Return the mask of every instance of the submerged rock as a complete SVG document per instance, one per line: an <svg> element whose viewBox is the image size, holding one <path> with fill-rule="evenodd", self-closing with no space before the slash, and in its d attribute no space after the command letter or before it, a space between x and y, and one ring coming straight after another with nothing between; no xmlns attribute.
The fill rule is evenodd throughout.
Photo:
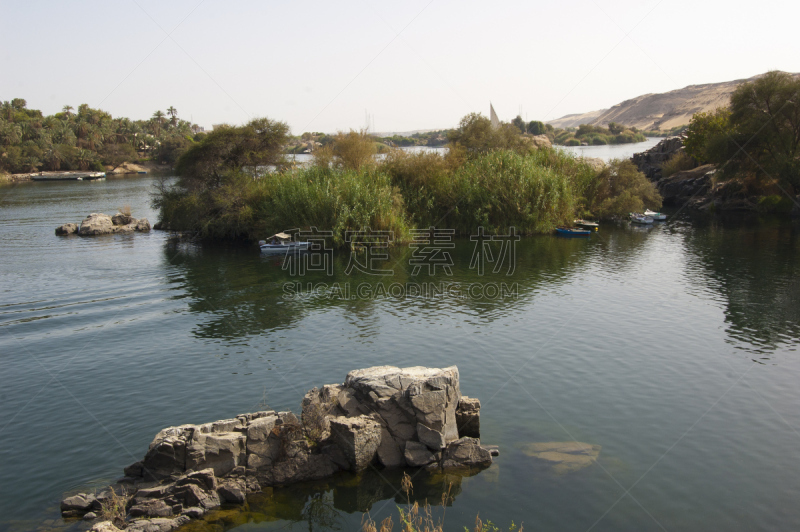
<svg viewBox="0 0 800 532"><path fill-rule="evenodd" d="M573 472L593 464L596 461L602 446L573 441L571 442L539 442L526 445L523 449L524 454L550 464L554 473L561 474Z"/></svg>

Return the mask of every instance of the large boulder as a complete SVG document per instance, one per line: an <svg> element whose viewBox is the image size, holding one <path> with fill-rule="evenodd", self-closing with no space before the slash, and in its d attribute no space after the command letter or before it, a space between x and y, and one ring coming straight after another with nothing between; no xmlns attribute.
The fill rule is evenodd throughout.
<svg viewBox="0 0 800 532"><path fill-rule="evenodd" d="M490 451L481 447L479 440L472 438L464 437L449 444L443 453L441 464L442 468L470 467L475 466L485 466L491 464L492 460Z"/></svg>
<svg viewBox="0 0 800 532"><path fill-rule="evenodd" d="M374 461L381 439L381 424L366 415L349 418L345 417L338 417L330 419L330 429L332 438L343 451L352 471L359 471L365 469Z"/></svg>
<svg viewBox="0 0 800 532"><path fill-rule="evenodd" d="M458 432L461 437L466 436L474 438L480 438L480 411L481 405L479 399L462 396L456 411L456 417L458 428Z"/></svg>
<svg viewBox="0 0 800 532"><path fill-rule="evenodd" d="M439 437L431 432L438 432L445 443L456 440L458 436L456 409L460 399L459 376L457 367L441 368L411 367L402 369L391 366L379 366L350 372L338 397L338 406L345 411L348 417L368 414L378 421L392 441L382 438L379 458L384 465L398 466L407 441L420 441L419 431L421 425L427 439L435 448Z"/></svg>
<svg viewBox="0 0 800 532"><path fill-rule="evenodd" d="M99 213L92 213L81 222L81 226L79 232L80 236L85 236L109 234L114 232L114 225L111 217L105 214Z"/></svg>

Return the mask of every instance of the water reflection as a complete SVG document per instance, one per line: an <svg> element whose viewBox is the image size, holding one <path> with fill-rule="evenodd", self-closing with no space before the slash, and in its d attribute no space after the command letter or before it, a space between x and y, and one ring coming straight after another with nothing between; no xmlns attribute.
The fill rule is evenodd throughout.
<svg viewBox="0 0 800 532"><path fill-rule="evenodd" d="M434 507L443 505L452 506L462 489L462 479L478 474L482 469L462 469L444 473L440 471L408 470L413 479L413 488L408 497L400 488L404 470L381 470L369 469L357 475L344 473L325 481L305 483L281 488L268 488L260 493L250 495L244 507L230 507L212 511L201 520L192 523L181 529L187 531L211 531L220 532L247 525L289 524L300 524L309 530L351 530L359 528L362 514L370 513L374 517L380 514L395 514L396 507L417 503L421 506L428 504ZM268 526L257 526L256 529L273 528Z"/></svg>
<svg viewBox="0 0 800 532"><path fill-rule="evenodd" d="M333 275L310 270L303 275L292 275L283 265L283 257L261 256L257 250L168 242L164 246L164 257L172 270L169 281L176 298L187 298L189 311L204 314L208 317L198 322L194 334L201 338L234 338L261 334L265 331L287 328L314 312L336 309L342 311L347 320L359 324L368 335L370 326L377 327L375 315L380 310L394 316L425 312L459 313L490 323L532 302L539 289L555 289L583 270L594 247L606 245L599 240L565 239L546 236L524 239L517 245L514 260L507 256L497 273L491 263L482 276L472 264L475 247L468 239L457 240L453 250L451 276L438 269L433 276L424 271L415 276L409 262L411 254L407 247L399 246L391 250L389 260L382 267L393 271L392 275L378 276L356 271L346 274L350 256L346 251L333 254ZM499 247L495 247L493 258L499 262Z"/></svg>
<svg viewBox="0 0 800 532"><path fill-rule="evenodd" d="M732 343L751 352L755 344L757 353L766 354L781 346L788 346L791 351L795 349L792 345L800 338L800 228L797 223L788 223L784 220L768 217L738 215L722 217L693 219L694 228L685 232L686 247L689 252L687 273L692 281L701 291L714 290L725 302L725 320L728 325L727 332Z"/></svg>

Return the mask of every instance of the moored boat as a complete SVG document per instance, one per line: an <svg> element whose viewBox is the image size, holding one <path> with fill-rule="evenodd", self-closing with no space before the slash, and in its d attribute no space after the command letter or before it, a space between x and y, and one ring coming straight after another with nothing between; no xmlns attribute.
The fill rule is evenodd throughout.
<svg viewBox="0 0 800 532"><path fill-rule="evenodd" d="M648 209L644 213L644 215L653 218L653 220L658 221L662 221L666 220L667 216L665 214L658 212L653 211Z"/></svg>
<svg viewBox="0 0 800 532"><path fill-rule="evenodd" d="M643 224L652 224L654 221L652 217L639 213L630 213L630 219L632 223Z"/></svg>
<svg viewBox="0 0 800 532"><path fill-rule="evenodd" d="M304 251L308 250L310 243L308 242L299 242L291 240L291 235L284 233L278 233L270 237L270 241L259 240L259 246L262 253L269 254L284 254L290 251Z"/></svg>
<svg viewBox="0 0 800 532"><path fill-rule="evenodd" d="M581 219L574 220L574 224L579 227L586 229L597 231L599 227L599 223Z"/></svg>
<svg viewBox="0 0 800 532"><path fill-rule="evenodd" d="M569 237L587 237L591 235L591 231L583 229L562 227L556 228L556 233L558 236Z"/></svg>

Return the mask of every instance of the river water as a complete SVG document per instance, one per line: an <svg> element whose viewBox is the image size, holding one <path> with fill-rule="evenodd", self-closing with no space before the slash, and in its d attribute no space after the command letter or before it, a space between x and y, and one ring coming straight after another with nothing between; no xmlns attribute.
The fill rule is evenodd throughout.
<svg viewBox="0 0 800 532"><path fill-rule="evenodd" d="M350 369L379 365L459 366L462 393L482 399L482 442L500 446L501 454L490 468L471 476L414 476L415 496L438 499L444 486L454 482L446 529L472 528L476 513L506 528L512 520L530 530L787 530L800 526L800 361L796 349L800 331L800 228L796 222L766 218L729 219L694 217L682 212L650 230L611 223L588 239L522 238L499 272L470 270L474 244L466 239L454 242L451 272L413 273L410 248L399 245L384 266L395 271L387 277L345 272L350 258L345 252L333 255L332 276L313 270L300 279L282 266L282 259L262 257L257 250L183 243L162 232L89 238L53 236L56 225L130 204L135 216L157 217L148 205L154 179L148 176L95 182L30 183L0 189L0 352L3 384L0 395L0 530L78 529L59 520L58 503L64 493L101 487L119 477L124 466L141 458L154 434L165 426L219 420L262 407L297 410L304 392L314 386L342 381ZM386 471L271 492L252 501L248 511L218 511L200 528L208 530L356 530L366 510L377 520L396 512L397 475ZM531 456L530 443L571 441L598 446L597 460L584 467L567 468ZM446 295L395 297L380 287L424 285L446 283ZM301 281L301 287L368 286L365 292L313 292L289 299L284 286ZM501 300L489 285L511 287Z"/></svg>

